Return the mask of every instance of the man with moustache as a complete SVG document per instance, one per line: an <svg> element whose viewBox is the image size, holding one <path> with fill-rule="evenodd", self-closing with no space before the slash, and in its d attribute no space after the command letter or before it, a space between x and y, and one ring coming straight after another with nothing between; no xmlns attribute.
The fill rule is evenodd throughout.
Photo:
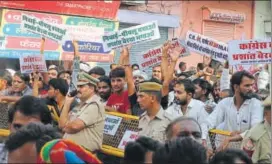
<svg viewBox="0 0 272 164"><path fill-rule="evenodd" d="M204 123L205 119L206 117L207 119L208 114L205 109L205 104L199 100L193 99L195 92L195 88L193 82L187 79L182 79L184 80L179 80L175 83L174 90L174 94L175 96L174 103L165 111L170 114L176 118L182 116L184 116L193 118L200 124Z"/></svg>
<svg viewBox="0 0 272 164"><path fill-rule="evenodd" d="M262 102L255 98L252 98L256 96L253 92L254 78L249 72L245 71L241 71L234 73L231 79L231 88L234 93L234 97L229 97L224 99L219 102L214 111L210 114L206 120L201 126L203 131L203 135L207 137L209 129L217 127L217 126L222 123L224 124L223 130L229 131L233 134L241 134L247 130L251 129L255 125L259 123L263 120L263 108L261 103ZM206 145L206 139L203 138L204 145Z"/></svg>
<svg viewBox="0 0 272 164"><path fill-rule="evenodd" d="M111 81L109 77L105 76L102 76L97 79L99 79L98 86L98 93L101 98L101 103L105 106L106 106L109 96L110 98L111 92Z"/></svg>
<svg viewBox="0 0 272 164"><path fill-rule="evenodd" d="M93 153L94 153L102 147L103 136L105 113L104 107L101 103L100 97L96 93L97 84L98 80L84 72L80 72L78 76L77 89L78 93L77 96L80 100L79 104L69 112L71 104L74 100L74 97L66 97L64 106L61 113L59 123L59 128L65 133L63 138L71 140L76 143L84 147Z"/></svg>

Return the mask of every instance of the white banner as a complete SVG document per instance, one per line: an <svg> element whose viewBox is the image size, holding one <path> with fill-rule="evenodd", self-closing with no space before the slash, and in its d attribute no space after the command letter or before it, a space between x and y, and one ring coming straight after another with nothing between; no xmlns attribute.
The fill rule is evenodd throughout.
<svg viewBox="0 0 272 164"><path fill-rule="evenodd" d="M104 134L112 135L113 136L115 135L118 128L122 120L122 118L120 117L110 115L106 115L104 130Z"/></svg>
<svg viewBox="0 0 272 164"><path fill-rule="evenodd" d="M21 29L24 30L26 30L33 33L39 34L44 37L51 39L58 42L58 43L62 43L66 36L66 29L61 28L59 25L50 23L50 22L42 20L36 17L32 16L22 13Z"/></svg>
<svg viewBox="0 0 272 164"><path fill-rule="evenodd" d="M271 52L272 44L270 40L265 40L254 39L250 40L233 40L229 42L229 64L232 65L245 65L264 64L271 64L272 62L272 54Z"/></svg>
<svg viewBox="0 0 272 164"><path fill-rule="evenodd" d="M224 63L227 59L228 61L228 46L226 43L222 42L216 40L202 35L191 31L188 31L187 33L185 42L187 47L189 48L189 50L193 51L202 55L207 55L213 57L211 58L222 63Z"/></svg>
<svg viewBox="0 0 272 164"><path fill-rule="evenodd" d="M114 32L110 32L106 34L102 37L103 41L104 52L105 51L109 51L113 49L119 48L127 45L132 44L142 43L148 41L155 40L160 38L160 34L157 21L153 21L144 24L128 28Z"/></svg>
<svg viewBox="0 0 272 164"><path fill-rule="evenodd" d="M141 53L137 55L137 61L139 65L141 70L145 70L154 67L155 65L159 65L161 62L162 52L163 44L162 46L156 47L144 52L141 52ZM171 42L171 49L177 48L179 46L181 51L180 52L180 57L184 57L190 55L189 51L185 45L183 40L181 40L174 38Z"/></svg>
<svg viewBox="0 0 272 164"><path fill-rule="evenodd" d="M123 136L121 142L119 144L118 148L124 150L127 143L131 141L135 141L138 137L138 132L130 131L131 130L126 130L126 131Z"/></svg>
<svg viewBox="0 0 272 164"><path fill-rule="evenodd" d="M32 56L28 55L30 56L21 56L20 59L20 67L21 73L32 73L33 71L42 72L47 72L47 69L44 56L42 55L30 55Z"/></svg>

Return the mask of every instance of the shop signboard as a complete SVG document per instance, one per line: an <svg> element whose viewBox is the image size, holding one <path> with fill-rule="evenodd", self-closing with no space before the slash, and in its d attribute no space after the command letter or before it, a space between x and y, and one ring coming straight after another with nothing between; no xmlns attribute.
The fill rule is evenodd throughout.
<svg viewBox="0 0 272 164"><path fill-rule="evenodd" d="M36 1L30 0L28 1L0 1L0 7L27 10L34 11L51 13L67 15L71 15L82 16L98 18L103 19L115 19L118 10L120 5L121 1L114 1L110 0L98 1L95 0L91 1Z"/></svg>
<svg viewBox="0 0 272 164"><path fill-rule="evenodd" d="M81 26L77 29L82 29L88 27L103 29L103 30L99 32L109 32L114 31L118 29L118 22L109 21L100 19L70 16L57 15L24 11L3 9L2 14L2 19L0 31L0 36L5 36L5 46L0 51L0 58L20 58L21 55L29 55L40 54L41 38L40 34L36 34L20 28L22 20L22 13L37 17L42 20L56 24L67 26L73 27L74 30L76 26ZM113 62L113 52L109 51L104 51L102 47L102 43L98 43L98 39L91 42L79 41L80 55L81 61L88 62ZM72 43L72 39L64 42L60 44L50 39L46 39L44 49L44 55L46 60L73 60L74 56Z"/></svg>

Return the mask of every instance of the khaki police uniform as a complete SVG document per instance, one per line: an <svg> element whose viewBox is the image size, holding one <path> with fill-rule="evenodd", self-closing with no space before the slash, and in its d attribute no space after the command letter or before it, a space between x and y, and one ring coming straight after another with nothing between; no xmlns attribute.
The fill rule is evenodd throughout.
<svg viewBox="0 0 272 164"><path fill-rule="evenodd" d="M104 107L101 103L101 98L96 95L91 96L86 102L82 102L79 104L74 108L72 110L69 114L69 121L74 121L72 120L78 119L82 120L85 124L85 128L78 132L74 134L70 134L66 133L65 134L63 138L69 139L82 146L93 152L98 150L102 148L103 135L104 125L105 115L105 111ZM78 77L78 81L77 85L93 84L95 87L98 80L85 73L80 73Z"/></svg>
<svg viewBox="0 0 272 164"><path fill-rule="evenodd" d="M146 136L158 141L163 142L166 140L165 130L168 125L172 120L173 117L169 114L164 111L162 107L160 109L153 120L150 120L150 119L146 112L141 115L139 122L139 135L142 136Z"/></svg>
<svg viewBox="0 0 272 164"><path fill-rule="evenodd" d="M271 126L266 120L258 124L248 131L245 135L244 139L242 143L242 147L244 150L252 152L252 159L253 163L270 163L271 161ZM264 101L264 105L265 107L270 106L270 107L264 109L268 110L271 110L271 98L270 96Z"/></svg>
<svg viewBox="0 0 272 164"><path fill-rule="evenodd" d="M139 135L142 136L146 136L158 141L163 142L166 140L165 130L169 123L172 121L173 117L168 113L164 111L162 107L160 107L160 108L154 119L151 120L146 111L140 116L139 123L139 127L138 125L139 131ZM161 85L158 84L153 82L144 82L146 83L141 83L139 86L139 92L156 91L160 91L161 89Z"/></svg>

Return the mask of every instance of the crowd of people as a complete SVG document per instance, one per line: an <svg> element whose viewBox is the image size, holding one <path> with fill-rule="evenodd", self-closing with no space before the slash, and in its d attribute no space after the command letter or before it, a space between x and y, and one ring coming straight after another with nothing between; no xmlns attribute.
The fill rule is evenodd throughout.
<svg viewBox="0 0 272 164"><path fill-rule="evenodd" d="M76 91L73 86L72 70L60 70L54 65L48 66L48 72L34 72L30 74L24 74L3 69L0 73L0 102L13 103L8 112L8 123L11 134L0 146L0 163L102 163L104 159L99 159L95 156L102 148L106 112L116 112L139 117L138 133L139 137L136 141L130 142L126 145L122 162L127 164L146 163L162 164L167 163L182 163L186 164L201 163L219 164L224 163L270 163L271 159L271 99L269 91L269 75L267 65L257 68L253 75L246 70L234 72L227 63L216 70L211 66L211 58L205 56L204 63L198 63L196 68L187 69L186 62L177 63L180 53L179 48L172 48L167 42L163 47L161 64L153 67L151 77L136 64L130 64L130 47L123 47L118 63L110 65L111 70L108 76L103 68L97 66L90 69L86 63L81 63L80 71L77 77ZM230 136L224 138L214 150L209 140L209 133L210 129L218 129L230 132ZM242 143L235 149L229 149L230 142ZM223 89L219 86L226 82L228 87ZM178 63L179 70L174 69Z"/></svg>

